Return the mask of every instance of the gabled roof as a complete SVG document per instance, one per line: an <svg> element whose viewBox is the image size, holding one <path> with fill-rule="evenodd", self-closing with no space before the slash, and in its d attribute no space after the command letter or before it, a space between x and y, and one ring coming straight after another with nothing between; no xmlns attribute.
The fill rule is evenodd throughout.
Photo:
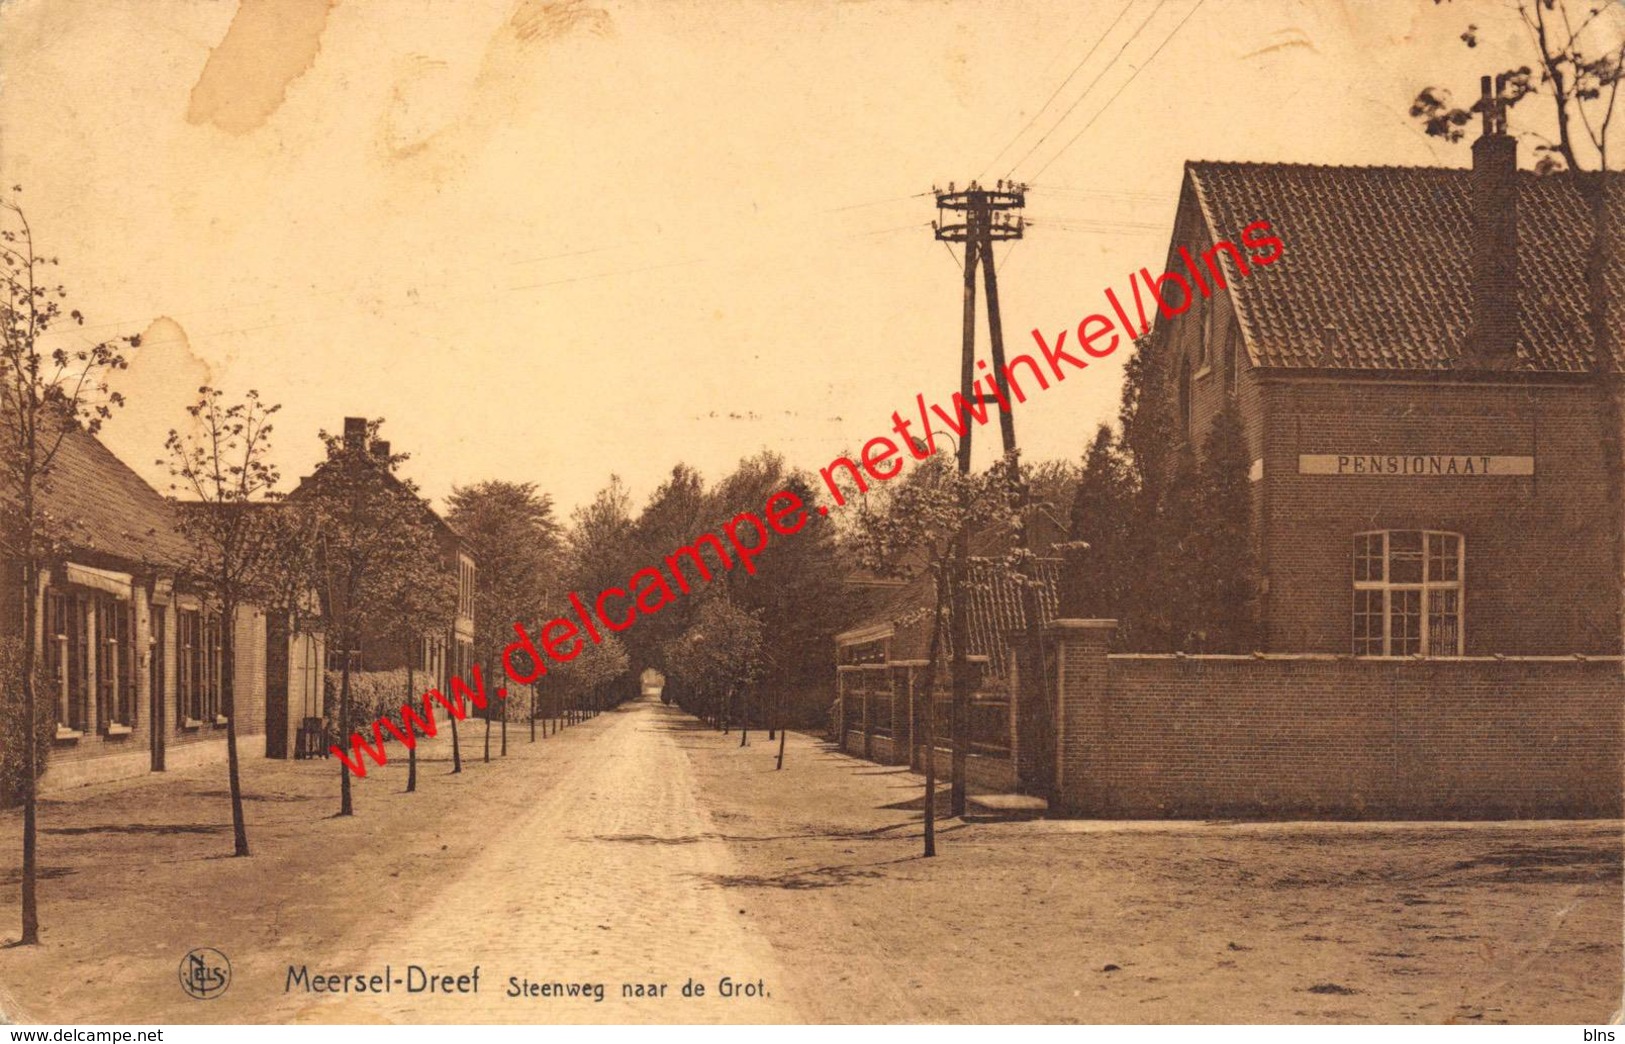
<svg viewBox="0 0 1625 1044"><path fill-rule="evenodd" d="M467 539L461 531L432 507L428 500L419 493L409 491L405 482L391 470L380 466L379 470L388 485L397 492L410 496L420 503L426 523L433 529L445 548L467 556L471 559L475 557ZM312 475L302 477L289 497L296 500L305 495L307 485L321 472L330 465L330 459L323 459L314 467Z"/></svg>
<svg viewBox="0 0 1625 1044"><path fill-rule="evenodd" d="M89 558L107 558L132 567L147 565L174 569L184 567L193 557L191 545L179 530L177 516L169 502L114 455L95 437L76 427L67 432L52 468L43 503L69 546Z"/></svg>
<svg viewBox="0 0 1625 1044"><path fill-rule="evenodd" d="M1180 202L1181 228L1193 209L1211 237L1239 243L1243 227L1267 219L1286 246L1282 258L1241 278L1231 264L1226 274L1252 363L1262 367L1407 370L1446 370L1455 365L1472 325L1473 220L1469 169L1391 167L1338 167L1269 163L1190 162ZM1586 320L1585 248L1590 239L1591 215L1567 176L1519 173L1518 270L1522 324L1515 371L1577 374L1593 368L1593 352ZM1625 342L1625 309L1614 309L1615 345ZM1610 194L1616 222L1625 222L1625 202L1617 191ZM1608 281L1616 298L1625 288L1625 276L1614 270Z"/></svg>

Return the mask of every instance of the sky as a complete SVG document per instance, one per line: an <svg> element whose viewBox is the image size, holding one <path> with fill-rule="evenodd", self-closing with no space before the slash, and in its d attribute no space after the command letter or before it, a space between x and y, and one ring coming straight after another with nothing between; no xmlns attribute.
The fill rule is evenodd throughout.
<svg viewBox="0 0 1625 1044"><path fill-rule="evenodd" d="M115 383L130 403L103 430L106 443L163 491L162 442L204 383L282 403L275 449L287 486L319 458L318 429L339 430L346 415L379 417L408 474L438 503L454 487L492 478L536 482L566 515L619 473L640 503L680 459L714 480L764 447L812 470L890 428L890 413L956 387L961 331L961 262L932 235L932 186L1009 177L1029 182L1027 237L998 251L1005 338L1013 353L1032 345L1030 330L1070 327L1130 272L1164 262L1185 161L1199 159L1468 166L1468 147L1427 138L1406 112L1419 87L1437 83L1470 100L1479 74L1529 60L1526 37L1505 3L1455 0L1077 0L586 2L518 0L6 0L0 7L0 178L18 197L88 324L71 337L145 336ZM1028 460L1079 456L1098 422L1116 417L1122 351L1019 406L1016 428ZM1470 22L1480 27L1476 50L1457 39Z"/></svg>

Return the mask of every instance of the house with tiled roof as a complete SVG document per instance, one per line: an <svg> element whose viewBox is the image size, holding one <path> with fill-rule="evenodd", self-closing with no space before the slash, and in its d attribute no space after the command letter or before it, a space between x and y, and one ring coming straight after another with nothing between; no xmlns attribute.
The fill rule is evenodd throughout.
<svg viewBox="0 0 1625 1044"><path fill-rule="evenodd" d="M1593 215L1571 176L1520 172L1500 101L1485 93L1483 135L1473 144L1471 169L1324 166L1251 162L1188 162L1169 248L1152 330L1138 339L1145 395L1166 404L1168 448L1202 447L1221 410L1235 406L1249 453L1252 559L1257 563L1257 649L1238 656L1113 652L1114 618L1046 620L1042 688L1054 756L1016 776L1064 813L1104 817L1306 817L1459 818L1619 816L1625 710L1621 639L1620 378L1625 315L1611 307L1603 353L1594 347L1586 276ZM875 707L877 691L907 692L894 630L845 635L855 652L842 680ZM1616 302L1625 283L1619 264L1605 274L1608 299ZM1610 192L1613 222L1625 222L1625 191ZM884 654L857 655L860 640L879 642ZM841 737L855 749L848 711ZM889 754L869 739L869 757Z"/></svg>
<svg viewBox="0 0 1625 1044"><path fill-rule="evenodd" d="M227 720L221 704L223 671L233 668L239 743L287 730L288 720L267 721L267 667L280 662L283 650L267 647L267 615L252 605L239 608L235 621L223 620L187 581L196 554L180 527L176 508L90 434L75 426L65 434L42 494L48 528L57 552L42 570L37 619L44 688L39 695L55 707L56 729L42 788L47 791L224 759ZM19 583L7 583L4 610L7 626L20 630ZM221 633L225 626L235 627L236 665L223 664ZM7 563L9 576L18 573L17 563ZM302 635L294 645L314 641ZM297 661L302 650L289 648Z"/></svg>
<svg viewBox="0 0 1625 1044"><path fill-rule="evenodd" d="M423 507L425 521L432 528L440 551L442 568L455 579L457 601L449 626L420 635L402 635L369 630L360 637L360 648L352 651L351 670L380 671L404 668L410 655L415 672L443 688L451 677L465 677L474 662L475 617L474 610L479 567L465 537L450 523L425 503ZM404 494L407 487L388 469L391 447L387 440L375 439L368 445L369 422L363 417L345 417L342 430L343 445L377 460L384 479ZM343 651L330 648L326 670L337 671L342 665ZM311 477L305 477L288 498L295 502L307 493ZM475 711L478 716L500 713L496 708ZM317 464L318 473L328 462Z"/></svg>
<svg viewBox="0 0 1625 1044"><path fill-rule="evenodd" d="M1259 649L1244 656L1112 653L1113 619L1056 620L1047 627L1055 712L1054 807L1091 816L1283 816L1469 818L1619 815L1625 702L1621 663L1619 482L1617 383L1625 316L1612 307L1607 351L1599 356L1588 322L1587 264L1593 217L1572 176L1519 172L1501 101L1485 89L1483 135L1473 144L1471 169L1324 166L1249 162L1188 162L1165 268L1187 279L1186 293L1165 284L1165 308L1142 347L1146 394L1164 395L1173 418L1166 438L1200 448L1221 409L1235 404L1249 450ZM1625 287L1618 266L1605 274L1611 300ZM1625 219L1619 191L1612 192L1615 222ZM1273 243L1246 232L1265 221Z"/></svg>
<svg viewBox="0 0 1625 1044"><path fill-rule="evenodd" d="M1167 266L1173 272L1263 219L1283 245L1278 258L1264 266L1243 251L1216 250L1225 285L1153 329L1146 367L1174 399L1179 434L1200 447L1216 414L1230 396L1239 402L1251 455L1264 650L1439 657L1479 654L1618 654L1621 647L1619 566L1612 546L1621 522L1611 506L1621 469L1607 452L1612 367L1599 365L1587 320L1586 253L1591 237L1591 214L1570 178L1517 171L1515 139L1493 132L1474 143L1472 170L1204 162L1187 163ZM1625 316L1615 307L1612 343L1625 345ZM1618 269L1608 274L1615 298L1625 282ZM1625 204L1615 192L1616 221L1625 220Z"/></svg>

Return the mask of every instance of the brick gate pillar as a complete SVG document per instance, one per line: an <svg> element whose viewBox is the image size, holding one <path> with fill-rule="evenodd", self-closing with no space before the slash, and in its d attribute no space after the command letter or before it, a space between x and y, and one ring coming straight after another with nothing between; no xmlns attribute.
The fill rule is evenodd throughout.
<svg viewBox="0 0 1625 1044"><path fill-rule="evenodd" d="M1063 619L1053 621L1044 628L1046 645L1053 658L1055 693L1056 793L1061 809L1074 814L1105 813L1110 782L1105 777L1107 744L1108 649L1118 622L1112 619Z"/></svg>

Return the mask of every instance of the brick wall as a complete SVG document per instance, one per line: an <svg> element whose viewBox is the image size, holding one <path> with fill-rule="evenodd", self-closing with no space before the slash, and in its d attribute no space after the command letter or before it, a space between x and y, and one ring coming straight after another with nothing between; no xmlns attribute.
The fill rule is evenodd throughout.
<svg viewBox="0 0 1625 1044"><path fill-rule="evenodd" d="M1617 816L1621 813L1621 732L1625 685L1619 660L1540 659L1377 660L1324 657L1213 657L1107 656L1104 651L1111 621L1064 621L1052 633L1059 665L1061 732L1058 776L1066 809L1075 814L1130 817L1283 816L1438 818Z"/></svg>

